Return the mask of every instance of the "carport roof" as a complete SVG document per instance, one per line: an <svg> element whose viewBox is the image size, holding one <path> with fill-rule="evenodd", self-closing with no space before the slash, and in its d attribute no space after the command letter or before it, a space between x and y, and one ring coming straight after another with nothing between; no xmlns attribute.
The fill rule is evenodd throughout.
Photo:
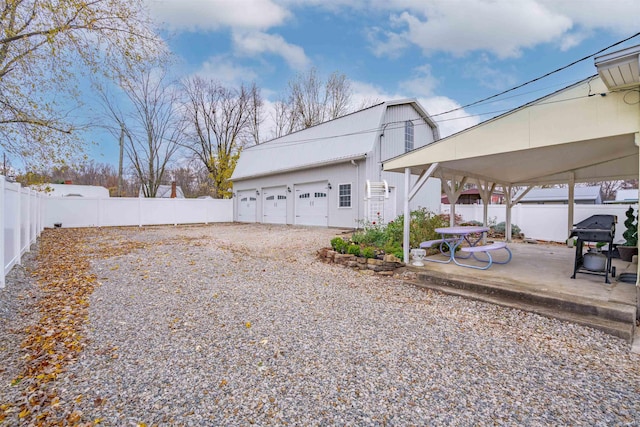
<svg viewBox="0 0 640 427"><path fill-rule="evenodd" d="M593 76L566 88L463 131L385 162L384 170L401 172L408 168L414 173L420 173L436 162L444 175L466 176L507 185L524 185L569 182L572 178L577 182L638 178L638 134L640 126L640 114L639 91L631 90L609 92L599 76Z"/></svg>

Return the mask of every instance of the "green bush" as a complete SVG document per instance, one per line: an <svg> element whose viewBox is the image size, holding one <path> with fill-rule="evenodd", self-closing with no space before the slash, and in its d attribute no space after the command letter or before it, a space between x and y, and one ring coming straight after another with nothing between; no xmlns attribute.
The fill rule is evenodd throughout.
<svg viewBox="0 0 640 427"><path fill-rule="evenodd" d="M361 255L366 258L375 258L375 249L372 247L366 247L361 251Z"/></svg>
<svg viewBox="0 0 640 427"><path fill-rule="evenodd" d="M358 245L354 244L350 244L348 247L347 252L349 254L351 254L356 256L360 256L360 248Z"/></svg>
<svg viewBox="0 0 640 427"><path fill-rule="evenodd" d="M505 235L506 222L501 222L492 227L492 232L498 234ZM521 229L516 224L512 224L511 227L511 231L512 237L516 237L520 235L521 233Z"/></svg>
<svg viewBox="0 0 640 427"><path fill-rule="evenodd" d="M353 232L350 244L369 247L374 253L369 253L369 258L374 258L376 249L381 250L388 254L393 254L399 258L403 259L403 232L404 220L402 215L385 225L375 222L363 224L363 228ZM434 214L423 208L411 212L410 241L410 247L418 247L421 242L440 238L439 234L435 232L436 228L448 226L448 217ZM349 244L339 237L330 240L332 247L336 252L345 253L350 250ZM359 249L361 256L365 256L365 249Z"/></svg>
<svg viewBox="0 0 640 427"><path fill-rule="evenodd" d="M334 237L336 238L331 239L331 247L332 247L334 251L344 254L347 248L348 244L343 238L339 237Z"/></svg>
<svg viewBox="0 0 640 427"><path fill-rule="evenodd" d="M636 247L638 242L637 229L637 219L634 215L634 209L630 206L626 212L625 211L626 219L624 222L626 229L623 234L623 236L625 239L625 246Z"/></svg>

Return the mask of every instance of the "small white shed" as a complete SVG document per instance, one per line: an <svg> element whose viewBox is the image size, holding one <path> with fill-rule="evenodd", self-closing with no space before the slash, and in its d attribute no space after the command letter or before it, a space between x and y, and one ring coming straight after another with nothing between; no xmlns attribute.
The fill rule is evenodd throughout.
<svg viewBox="0 0 640 427"><path fill-rule="evenodd" d="M404 177L382 171L382 165L385 160L429 144L439 138L437 126L415 98L382 103L330 121L245 149L242 153L231 178L234 190L234 220L241 222L254 222L355 228L365 222L389 222L402 213L402 195L404 191ZM440 212L440 181L433 178L414 199L411 208L424 207L434 212ZM411 176L412 185L417 181L417 176Z"/></svg>

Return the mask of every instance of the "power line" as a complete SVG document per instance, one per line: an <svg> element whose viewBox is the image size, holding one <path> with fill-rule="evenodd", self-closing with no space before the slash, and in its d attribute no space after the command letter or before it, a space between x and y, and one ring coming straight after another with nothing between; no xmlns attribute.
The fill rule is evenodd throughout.
<svg viewBox="0 0 640 427"><path fill-rule="evenodd" d="M457 108L433 115L430 117L436 117L463 109L486 101L500 96L518 89L547 77L551 75L566 69L574 65L597 55L611 48L621 44L638 36L640 32L604 48L594 53L574 61L569 64L554 70L543 75L511 88L501 92Z"/></svg>
<svg viewBox="0 0 640 427"><path fill-rule="evenodd" d="M309 142L321 140L330 140L350 136L363 135L380 132L381 128L377 127L353 132L322 137L309 138L278 142L277 144L267 143L252 146L247 148L253 151L267 150L304 144ZM438 123L457 120L509 112L515 109L504 109L487 112L474 114L469 114L459 117L445 118L433 121ZM607 93L595 93L591 94L556 100L552 100L536 103L531 106L540 106L553 104L572 101L579 99L588 98L597 95L604 95ZM403 128L405 121L395 121L386 123L386 131ZM421 118L411 120L411 121L421 121L414 126L427 126L428 124ZM518 108L523 107L530 104L526 104Z"/></svg>

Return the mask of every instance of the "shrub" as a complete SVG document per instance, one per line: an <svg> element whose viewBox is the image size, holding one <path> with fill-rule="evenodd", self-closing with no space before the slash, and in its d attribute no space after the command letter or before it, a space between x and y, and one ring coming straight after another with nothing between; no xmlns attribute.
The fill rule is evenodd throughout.
<svg viewBox="0 0 640 427"><path fill-rule="evenodd" d="M381 225L378 221L363 223L363 228L354 232L351 238L351 244L369 247L373 251L368 258L375 258L375 249L382 249L386 253L390 253L402 259L403 255L403 235L404 219L402 215L385 225ZM423 207L415 211L411 212L410 247L418 247L422 241L436 239L440 237L435 231L436 228L448 226L448 216L434 214ZM349 244L339 237L331 240L332 248L336 251L342 253L349 251ZM360 249L360 255L364 257L365 249Z"/></svg>
<svg viewBox="0 0 640 427"><path fill-rule="evenodd" d="M366 258L375 258L375 251L373 247L366 247L361 251L361 255Z"/></svg>
<svg viewBox="0 0 640 427"><path fill-rule="evenodd" d="M347 248L348 244L343 238L339 237L334 237L336 238L331 239L331 247L332 247L334 251L344 254Z"/></svg>
<svg viewBox="0 0 640 427"><path fill-rule="evenodd" d="M493 234L494 233L504 235L505 235L506 222L501 222L492 227ZM521 234L521 230L516 224L512 224L511 227L511 231L512 237L516 237L520 235Z"/></svg>
<svg viewBox="0 0 640 427"><path fill-rule="evenodd" d="M358 245L354 244L350 244L347 249L347 253L350 254L357 256L360 256L360 248Z"/></svg>
<svg viewBox="0 0 640 427"><path fill-rule="evenodd" d="M637 234L637 219L634 215L634 209L630 206L628 210L625 212L626 218L624 222L626 229L623 234L623 236L625 239L625 246L629 246L633 247L637 246L638 241Z"/></svg>

